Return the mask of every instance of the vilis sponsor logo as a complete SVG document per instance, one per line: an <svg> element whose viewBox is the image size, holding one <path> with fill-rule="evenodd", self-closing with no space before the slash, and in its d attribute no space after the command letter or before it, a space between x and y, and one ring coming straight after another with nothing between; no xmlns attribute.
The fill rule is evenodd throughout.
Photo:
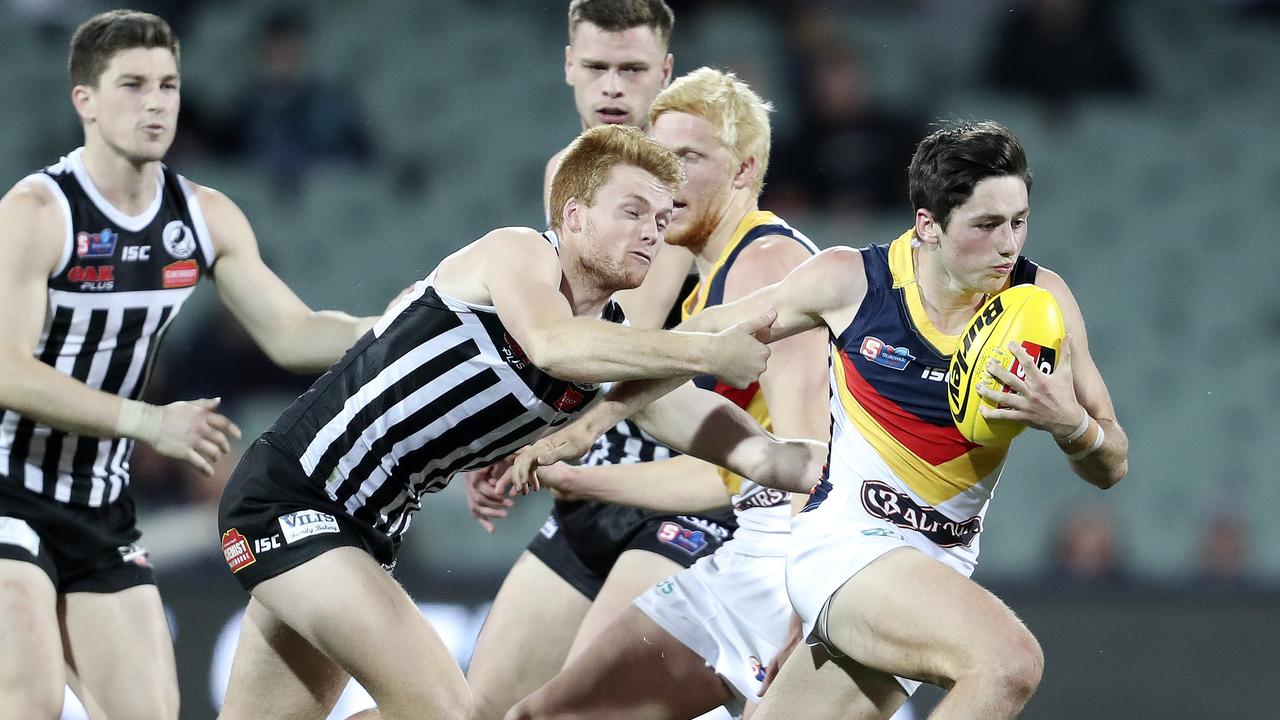
<svg viewBox="0 0 1280 720"><path fill-rule="evenodd" d="M914 358L906 347L894 347L873 336L866 336L861 343L860 354L869 361L887 368L900 371L904 369Z"/></svg>
<svg viewBox="0 0 1280 720"><path fill-rule="evenodd" d="M151 245L133 245L131 246L125 246L122 250L121 257L121 261L126 262L145 262L150 260Z"/></svg>
<svg viewBox="0 0 1280 720"><path fill-rule="evenodd" d="M677 547L688 554L693 555L705 548L707 544L705 533L700 530L690 530L675 522L667 521L660 526L656 534L657 539L662 542Z"/></svg>
<svg viewBox="0 0 1280 720"><path fill-rule="evenodd" d="M114 265L103 265L99 266L72 266L67 273L68 280L74 283L80 283L80 290L94 292L112 290L114 286Z"/></svg>
<svg viewBox="0 0 1280 720"><path fill-rule="evenodd" d="M278 523L286 543L293 543L318 534L339 532L340 528L333 515L313 510L303 510L283 515L278 518Z"/></svg>
<svg viewBox="0 0 1280 720"><path fill-rule="evenodd" d="M82 258L94 258L111 257L114 253L118 235L110 229L104 229L97 233L80 232L76 234L76 256Z"/></svg>
<svg viewBox="0 0 1280 720"><path fill-rule="evenodd" d="M517 370L521 370L531 364L525 353L521 347L509 334L504 332L504 340L505 346L500 348L500 352L507 363Z"/></svg>
<svg viewBox="0 0 1280 720"><path fill-rule="evenodd" d="M181 288L195 285L199 279L199 268L195 260L183 260L164 266L162 273L162 282L165 289Z"/></svg>
<svg viewBox="0 0 1280 720"><path fill-rule="evenodd" d="M976 516L963 521L952 520L934 508L917 504L912 498L882 482L872 480L863 482L861 497L863 507L871 516L887 521L900 528L916 531L940 547L968 546L981 530L981 518Z"/></svg>
<svg viewBox="0 0 1280 720"><path fill-rule="evenodd" d="M968 400L968 394L964 392L964 380L970 376L971 372L967 362L972 344L981 329L993 323L1003 314L1004 310L1001 299L998 294L987 306L984 312L975 320L962 340L961 348L954 353L957 372L951 373L948 379L948 391L952 408L961 408L959 414L953 412L953 416L960 417L964 414L964 407L961 403L961 397L964 396L964 405Z"/></svg>
<svg viewBox="0 0 1280 720"><path fill-rule="evenodd" d="M250 547L248 541L235 527L225 532L222 537L222 547L225 560L233 573L237 572L257 561Z"/></svg>

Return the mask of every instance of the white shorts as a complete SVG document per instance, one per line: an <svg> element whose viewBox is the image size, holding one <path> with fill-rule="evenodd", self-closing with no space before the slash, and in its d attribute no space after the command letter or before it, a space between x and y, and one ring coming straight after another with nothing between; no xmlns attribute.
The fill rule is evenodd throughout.
<svg viewBox="0 0 1280 720"><path fill-rule="evenodd" d="M831 598L847 581L872 562L892 550L903 547L912 547L968 576L973 572L973 566L961 561L916 532L902 529L883 519L870 515L863 506L858 492L847 487L834 489L818 507L798 514L793 518L790 551L786 565L786 584L790 600L802 622L805 640L810 644L823 644L834 656L843 654L827 639L826 610ZM922 683L899 677L899 681L909 695Z"/></svg>
<svg viewBox="0 0 1280 720"><path fill-rule="evenodd" d="M732 540L712 555L701 559L691 567L659 583L635 600L634 604L657 624L704 659L708 666L724 679L735 694L735 705L725 706L739 716L746 701L756 701L767 667L786 640L791 616L791 607L784 584L786 558L782 556L757 556L738 553Z"/></svg>

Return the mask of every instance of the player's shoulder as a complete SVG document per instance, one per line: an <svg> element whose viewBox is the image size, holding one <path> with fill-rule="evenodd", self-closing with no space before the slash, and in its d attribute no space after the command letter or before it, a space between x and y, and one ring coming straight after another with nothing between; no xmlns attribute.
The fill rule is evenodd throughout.
<svg viewBox="0 0 1280 720"><path fill-rule="evenodd" d="M1047 290L1053 295L1063 309L1074 308L1078 307L1076 299L1064 278L1059 274L1043 266L1038 266L1036 272L1034 284Z"/></svg>
<svg viewBox="0 0 1280 720"><path fill-rule="evenodd" d="M477 240L468 248L468 252L490 259L498 260L505 265L517 264L531 269L553 264L558 267L558 251L547 235L529 227L510 226L494 229Z"/></svg>
<svg viewBox="0 0 1280 720"><path fill-rule="evenodd" d="M56 200L54 191L41 173L34 173L23 178L13 185L0 200L9 212L38 212L42 209L55 206Z"/></svg>
<svg viewBox="0 0 1280 720"><path fill-rule="evenodd" d="M863 251L849 246L834 246L817 252L810 264L817 275L828 276L832 279L842 278L846 281L860 281L865 282L864 257Z"/></svg>
<svg viewBox="0 0 1280 720"><path fill-rule="evenodd" d="M238 206L224 193L212 187L198 183L184 177L183 181L189 188L192 196L200 203L201 208L206 215L210 213L219 214L232 211L239 211Z"/></svg>
<svg viewBox="0 0 1280 720"><path fill-rule="evenodd" d="M36 173L23 178L13 185L0 199L0 232L17 234L24 241L47 238L60 238L65 231L65 200L59 201L54 188L46 176Z"/></svg>

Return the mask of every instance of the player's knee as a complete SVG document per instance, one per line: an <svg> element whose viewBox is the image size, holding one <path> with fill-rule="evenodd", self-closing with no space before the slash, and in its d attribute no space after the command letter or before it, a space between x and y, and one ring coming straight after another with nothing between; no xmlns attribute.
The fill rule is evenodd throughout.
<svg viewBox="0 0 1280 720"><path fill-rule="evenodd" d="M1044 663L1043 649L1030 631L1023 631L1022 636L1009 653L1005 676L1007 686L1011 693L1024 699L1029 697L1036 691L1043 675Z"/></svg>
<svg viewBox="0 0 1280 720"><path fill-rule="evenodd" d="M1009 699L1019 704L1026 701L1037 689L1042 677L1044 664L1043 652L1038 642L1030 632L1024 628L1005 645L993 666L991 681Z"/></svg>

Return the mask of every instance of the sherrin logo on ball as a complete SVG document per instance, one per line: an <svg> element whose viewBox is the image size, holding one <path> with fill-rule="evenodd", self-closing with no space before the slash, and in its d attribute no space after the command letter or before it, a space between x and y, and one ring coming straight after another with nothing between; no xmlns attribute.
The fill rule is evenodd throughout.
<svg viewBox="0 0 1280 720"><path fill-rule="evenodd" d="M1026 426L1013 420L987 420L980 412L981 405L996 406L978 394L977 389L981 383L994 390L1009 391L1002 383L989 376L984 369L991 358L1021 379L1026 373L1008 347L1010 340L1019 343L1043 373L1053 372L1066 330L1061 310L1052 293L1036 285L1026 284L1008 288L989 299L969 323L951 360L948 375L948 404L954 422L962 435L971 442L986 446L1007 446Z"/></svg>

